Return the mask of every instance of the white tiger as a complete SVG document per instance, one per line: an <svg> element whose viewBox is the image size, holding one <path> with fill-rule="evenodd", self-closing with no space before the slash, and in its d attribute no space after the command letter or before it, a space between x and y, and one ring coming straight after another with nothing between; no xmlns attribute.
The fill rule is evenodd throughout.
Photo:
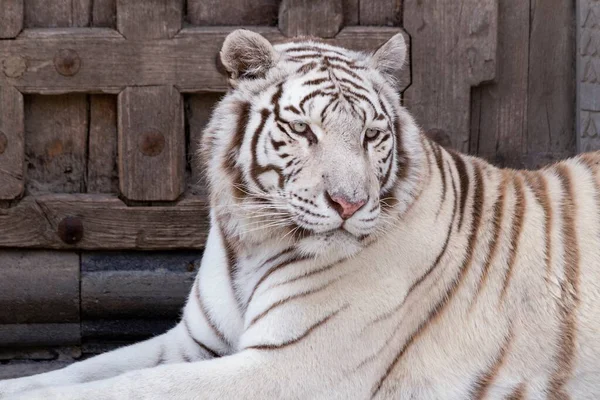
<svg viewBox="0 0 600 400"><path fill-rule="evenodd" d="M595 399L600 397L600 154L588 154L535 172L498 169L479 159L447 151L425 137L400 102L394 79L405 58L406 46L401 34L393 37L371 56L313 41L298 41L272 46L263 36L239 29L226 37L220 57L233 87L216 108L203 137L203 154L210 183L211 228L202 265L187 302L181 323L162 336L41 375L0 382L0 399L567 399Z"/></svg>

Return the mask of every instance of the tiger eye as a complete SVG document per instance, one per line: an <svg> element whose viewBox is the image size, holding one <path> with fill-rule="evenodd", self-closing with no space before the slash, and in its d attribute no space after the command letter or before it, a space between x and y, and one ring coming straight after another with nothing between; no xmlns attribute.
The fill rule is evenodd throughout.
<svg viewBox="0 0 600 400"><path fill-rule="evenodd" d="M370 128L366 130L365 134L366 138L370 140L375 139L379 134L380 132L381 131L373 128Z"/></svg>
<svg viewBox="0 0 600 400"><path fill-rule="evenodd" d="M295 133L299 133L299 134L307 132L308 126L306 123L300 122L293 122L292 121L291 126Z"/></svg>

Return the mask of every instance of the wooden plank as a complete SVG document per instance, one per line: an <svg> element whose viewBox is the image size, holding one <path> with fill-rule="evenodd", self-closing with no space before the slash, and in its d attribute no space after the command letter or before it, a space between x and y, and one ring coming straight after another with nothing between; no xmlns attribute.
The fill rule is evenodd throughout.
<svg viewBox="0 0 600 400"><path fill-rule="evenodd" d="M27 180L26 184L28 191L35 194L52 192L69 193L85 192L85 168L88 126L87 99L84 94L70 94L57 96L44 96L36 95L26 97L25 106L27 118L25 124L25 149L27 168Z"/></svg>
<svg viewBox="0 0 600 400"><path fill-rule="evenodd" d="M0 39L13 38L17 36L23 28L24 16L24 0L4 0L0 6Z"/></svg>
<svg viewBox="0 0 600 400"><path fill-rule="evenodd" d="M8 86L0 87L0 195L0 200L9 200L17 198L22 194L24 187L23 175L24 171L24 103L23 96L15 88Z"/></svg>
<svg viewBox="0 0 600 400"><path fill-rule="evenodd" d="M234 28L224 27L184 29L172 40L140 41L125 40L112 30L100 28L87 29L25 30L17 40L0 41L0 53L10 57L22 57L27 60L25 72L16 77L10 77L0 74L0 86L11 85L26 93L104 92L109 93L118 93L128 86L174 85L182 92L226 91L228 87L226 78L218 72L215 66L215 58L224 39ZM403 31L399 28L377 27L358 27L343 28L334 39L325 40L330 43L348 47L356 50L373 51L396 33ZM77 73L71 76L64 76L57 72L53 59L61 49L68 49L75 53L80 61L80 67ZM256 30L275 43L287 40L277 28L257 28ZM403 85L410 83L410 68L406 68L401 75Z"/></svg>
<svg viewBox="0 0 600 400"><path fill-rule="evenodd" d="M63 324L14 324L0 325L0 348L31 347L79 345L81 341L81 329L79 323L65 323Z"/></svg>
<svg viewBox="0 0 600 400"><path fill-rule="evenodd" d="M97 27L105 27L112 28L116 27L116 0L93 0L92 21L92 26Z"/></svg>
<svg viewBox="0 0 600 400"><path fill-rule="evenodd" d="M2 366L0 370L0 380L29 376L63 368L71 364L71 361L15 361Z"/></svg>
<svg viewBox="0 0 600 400"><path fill-rule="evenodd" d="M312 0L283 0L279 9L279 27L283 34L289 37L302 36L311 36L323 38L333 38L341 29L344 17L342 6L342 0L333 0L316 2Z"/></svg>
<svg viewBox="0 0 600 400"><path fill-rule="evenodd" d="M573 25L575 18L574 2L559 0L531 0L531 16L528 93L527 136L527 148L529 153L541 152L574 153L576 137L574 133L575 121L575 71L572 58L575 53L575 39ZM549 62L549 60L560 60L560 62Z"/></svg>
<svg viewBox="0 0 600 400"><path fill-rule="evenodd" d="M498 51L497 70L495 82L474 89L472 100L478 109L478 115L471 115L474 122L471 129L471 137L472 145L469 150L470 153L479 155L497 164L507 167L525 167L523 157L526 153L527 127L527 85L529 73L529 3L521 0L505 0L499 10L498 29Z"/></svg>
<svg viewBox="0 0 600 400"><path fill-rule="evenodd" d="M50 28L59 27L86 27L90 25L90 16L92 8L91 4L92 0L62 0L58 1L36 0L27 0L24 7L25 21L25 27L29 28L36 27Z"/></svg>
<svg viewBox="0 0 600 400"><path fill-rule="evenodd" d="M108 340L131 341L137 342L164 333L175 326L180 318L176 319L169 319L165 320L161 319L150 320L144 319L104 320L84 320L81 325L81 329L82 337L86 342L91 340L104 341Z"/></svg>
<svg viewBox="0 0 600 400"><path fill-rule="evenodd" d="M359 9L360 25L400 26L402 22L402 18L403 0L363 0L359 2L360 10Z"/></svg>
<svg viewBox="0 0 600 400"><path fill-rule="evenodd" d="M412 85L404 94L405 102L425 130L437 129L446 132L451 139L453 147L464 152L469 150L470 102L471 87L476 86L495 77L497 33L498 0L432 0L424 2L414 1L406 2L404 6L404 26L411 36L412 52Z"/></svg>
<svg viewBox="0 0 600 400"><path fill-rule="evenodd" d="M119 167L120 189L123 196L129 200L142 201L174 201L183 193L185 173L185 138L183 118L183 102L180 94L175 88L167 86L155 86L153 87L133 87L125 89L119 96L118 105Z"/></svg>
<svg viewBox="0 0 600 400"><path fill-rule="evenodd" d="M138 249L142 250L165 249L201 249L204 245L208 230L207 204L202 198L194 197L184 199L176 204L165 207L128 207L115 196L82 194L68 195L27 196L15 206L7 209L0 209L0 247L71 249ZM76 217L82 224L63 224L67 232L81 233L81 239L72 243L66 243L63 238L69 239L70 235L59 235L60 223L68 217Z"/></svg>
<svg viewBox="0 0 600 400"><path fill-rule="evenodd" d="M119 183L117 165L117 97L109 95L90 95L90 124L88 144L87 179L87 193L118 193L118 187Z"/></svg>
<svg viewBox="0 0 600 400"><path fill-rule="evenodd" d="M0 324L62 323L73 323L79 321L80 311L80 302L79 255L75 253L50 251L26 251L0 250Z"/></svg>
<svg viewBox="0 0 600 400"><path fill-rule="evenodd" d="M139 40L145 40L171 38L181 29L183 16L183 4L182 0L117 0L117 28L120 33L128 39Z"/></svg>
<svg viewBox="0 0 600 400"><path fill-rule="evenodd" d="M208 26L235 26L237 25L250 26L260 25L265 26L272 26L276 25L280 0L186 0L186 10L187 22L193 25Z"/></svg>
<svg viewBox="0 0 600 400"><path fill-rule="evenodd" d="M600 1L594 0L578 0L577 19L577 140L577 152L600 150Z"/></svg>
<svg viewBox="0 0 600 400"><path fill-rule="evenodd" d="M81 294L82 316L85 320L146 319L177 319L185 302L200 264L202 252L188 252L118 253L87 253L82 256L82 273Z"/></svg>
<svg viewBox="0 0 600 400"><path fill-rule="evenodd" d="M207 93L190 95L187 99L186 118L189 128L189 143L187 147L187 158L189 167L190 175L187 179L188 185L188 193L198 195L207 196L207 183L203 173L202 162L199 155L200 145L203 132L210 118L213 109L217 102L222 98L223 94L219 93Z"/></svg>

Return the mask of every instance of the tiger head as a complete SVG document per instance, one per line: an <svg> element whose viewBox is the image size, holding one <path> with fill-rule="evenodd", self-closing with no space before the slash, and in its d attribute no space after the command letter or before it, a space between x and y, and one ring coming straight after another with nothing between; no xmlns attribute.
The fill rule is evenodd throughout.
<svg viewBox="0 0 600 400"><path fill-rule="evenodd" d="M386 222L383 214L403 210L415 185L413 154L419 150L419 134L415 123L400 103L395 80L406 58L406 44L401 33L393 37L372 54L365 54L309 40L273 45L261 35L247 30L236 30L226 37L220 53L220 61L229 78L232 89L217 106L203 136L202 155L206 164L213 212L224 217L237 228L257 238L282 235L285 231L330 238L334 235L343 235L349 240L363 240L383 228Z"/></svg>

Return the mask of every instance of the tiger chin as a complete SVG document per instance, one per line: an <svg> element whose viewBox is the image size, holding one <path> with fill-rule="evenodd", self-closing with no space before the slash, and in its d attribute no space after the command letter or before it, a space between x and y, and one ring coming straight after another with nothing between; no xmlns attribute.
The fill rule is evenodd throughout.
<svg viewBox="0 0 600 400"><path fill-rule="evenodd" d="M211 227L202 264L178 325L161 336L44 374L0 382L0 399L550 399L594 399L600 397L600 154L588 154L535 171L500 170L480 159L446 150L425 137L400 101L395 82L407 54L404 38L398 34L369 55L309 40L273 45L257 33L237 29L227 37L219 55L232 89L216 107L203 136L201 155L209 182Z"/></svg>

